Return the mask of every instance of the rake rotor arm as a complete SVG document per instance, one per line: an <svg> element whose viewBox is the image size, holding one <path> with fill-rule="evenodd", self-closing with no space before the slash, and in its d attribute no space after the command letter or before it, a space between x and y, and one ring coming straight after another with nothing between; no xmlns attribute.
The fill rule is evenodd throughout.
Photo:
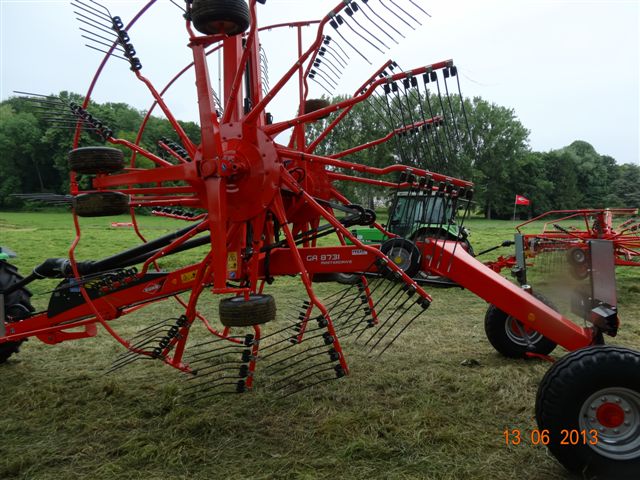
<svg viewBox="0 0 640 480"><path fill-rule="evenodd" d="M433 124L441 121L443 117L437 116L432 118L395 129L385 136L370 142L343 151L330 156L330 158L341 158L376 146L386 142L403 133L423 127L423 126Z"/></svg>
<svg viewBox="0 0 640 480"><path fill-rule="evenodd" d="M437 70L446 68L453 65L453 60L449 59L426 66L403 72L379 79L370 84L369 88L354 97L307 114L302 115L290 120L271 125L264 130L268 135L275 135L297 125L316 120L331 113L351 107L371 97L376 87L386 83L390 83L410 77L420 75Z"/></svg>
<svg viewBox="0 0 640 480"><path fill-rule="evenodd" d="M431 273L449 278L463 287L555 342L570 350L575 350L593 344L593 332L590 328L580 327L525 291L480 262L461 248L456 248L456 241L449 242L433 242L422 244L420 249L428 255L423 255L423 270ZM428 259L439 259L437 263Z"/></svg>
<svg viewBox="0 0 640 480"><path fill-rule="evenodd" d="M286 158L303 161L310 163L317 163L359 172L380 175L384 175L399 172L403 172L419 176L429 176L436 182L446 182L458 187L467 188L473 188L473 183L421 169L398 164L391 165L383 168L372 167L323 156L305 153L279 146L277 150L280 155Z"/></svg>
<svg viewBox="0 0 640 480"><path fill-rule="evenodd" d="M290 69L286 72L271 90L251 111L244 120L248 123L255 122L257 116L263 112L271 101L280 91L300 68L300 65L305 63L314 52L317 53L318 49L322 45L324 27L331 19L330 15L326 15L319 23L318 30L315 41ZM333 15L346 7L346 3L340 2L332 11ZM307 75L312 67L313 62L310 62L305 75Z"/></svg>
<svg viewBox="0 0 640 480"><path fill-rule="evenodd" d="M222 123L228 123L233 117L237 104L236 100L240 89L243 77L249 57L255 45L255 39L257 31L257 22L253 21L251 24L249 32L245 40L245 47L237 66L236 72L227 96L226 103L222 120ZM256 0L250 0L249 7L251 18L256 18Z"/></svg>
<svg viewBox="0 0 640 480"><path fill-rule="evenodd" d="M325 129L305 150L307 152L312 153L317 147L338 124L345 118L354 106L351 106L344 109ZM390 65L394 64L394 61L388 60L354 93L354 97L365 90L370 84L374 82L376 78L384 72Z"/></svg>

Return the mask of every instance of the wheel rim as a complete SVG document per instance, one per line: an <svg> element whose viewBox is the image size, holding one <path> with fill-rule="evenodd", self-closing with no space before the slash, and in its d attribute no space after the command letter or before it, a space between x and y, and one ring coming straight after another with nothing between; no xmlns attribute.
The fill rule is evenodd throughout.
<svg viewBox="0 0 640 480"><path fill-rule="evenodd" d="M505 329L507 337L515 344L525 347L536 344L543 338L543 335L538 332L523 325L522 323L510 316L509 316L505 323Z"/></svg>
<svg viewBox="0 0 640 480"><path fill-rule="evenodd" d="M408 270L411 265L411 261L412 257L411 253L404 248L400 247L395 247L390 250L387 254L388 258L392 260L400 269L404 271Z"/></svg>
<svg viewBox="0 0 640 480"><path fill-rule="evenodd" d="M605 457L616 460L628 460L640 457L640 394L630 389L616 387L603 389L596 392L584 402L580 411L579 421L580 429L585 431L594 430L598 431L598 442L594 445L589 444L590 448Z"/></svg>

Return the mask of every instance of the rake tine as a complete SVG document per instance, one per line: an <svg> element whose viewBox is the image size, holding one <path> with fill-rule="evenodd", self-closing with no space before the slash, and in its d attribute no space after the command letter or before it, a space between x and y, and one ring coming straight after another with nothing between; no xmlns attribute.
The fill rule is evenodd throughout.
<svg viewBox="0 0 640 480"><path fill-rule="evenodd" d="M170 0L172 4L173 4L177 7L184 13L186 13L186 10L180 5L173 0Z"/></svg>
<svg viewBox="0 0 640 480"><path fill-rule="evenodd" d="M315 77L309 76L309 78L324 89L329 95L333 95L333 92L331 91L327 88L320 82L316 80L315 81Z"/></svg>
<svg viewBox="0 0 640 480"><path fill-rule="evenodd" d="M350 57L346 52L341 46L340 44L334 41L333 40L333 45L335 45L346 58L348 60L350 60ZM325 39L324 44L327 45L332 41L331 37L325 35ZM346 64L346 59L345 62Z"/></svg>
<svg viewBox="0 0 640 480"><path fill-rule="evenodd" d="M369 351L370 352L384 339L393 328L402 318L407 312L408 308L405 308L391 324L386 330L371 347ZM364 345L368 345L370 341L376 337L378 332L381 332L384 327L390 322L397 310L390 315L386 321L382 324L364 344ZM403 307L409 299L408 297L400 306L398 310Z"/></svg>
<svg viewBox="0 0 640 480"><path fill-rule="evenodd" d="M391 13L400 20L413 30L415 30L415 27L414 27L400 16L393 10L386 5L383 1L384 0L380 0L380 4Z"/></svg>
<svg viewBox="0 0 640 480"><path fill-rule="evenodd" d="M227 356L232 354L229 352L224 352L222 353L221 353L205 357L190 361L189 363L192 365L198 364L203 362L212 360L218 358Z"/></svg>
<svg viewBox="0 0 640 480"><path fill-rule="evenodd" d="M236 361L230 361L228 362L223 362L219 364L215 365L211 365L197 370L197 372L194 376L188 377L185 381L189 382L193 382L193 380L200 379L205 377L209 377L217 373L233 370L233 368L228 366L229 365L237 365L238 369L243 364ZM191 389L198 386L204 382L199 383L195 382L187 387L185 387L186 390ZM222 367L214 370L209 370L216 367ZM223 365L228 365L223 368ZM208 373L201 373L206 371Z"/></svg>
<svg viewBox="0 0 640 480"><path fill-rule="evenodd" d="M347 22L344 22L347 26L353 32L359 37L362 39L381 53L385 52L382 50L354 28ZM371 33L369 32L360 25L358 21L351 16L350 18L354 20L355 23L366 31L371 35ZM383 42L379 40L382 45L388 49L390 48Z"/></svg>
<svg viewBox="0 0 640 480"><path fill-rule="evenodd" d="M301 363L319 356L327 354L327 352L325 351L322 351L312 354L285 366L277 370L273 371L272 372L273 375L277 375L280 373ZM324 345L320 346L324 348Z"/></svg>
<svg viewBox="0 0 640 480"><path fill-rule="evenodd" d="M295 372L287 376L277 380L270 385L276 385L290 379L295 376L303 373L308 372L318 367L322 367L325 365L336 363L330 360L330 361L318 363ZM305 379L327 370L334 368L332 366L328 369L323 369L319 371L313 372L302 377L297 380L300 381ZM285 384L284 387L280 387L275 390L277 391L286 388L287 384Z"/></svg>
<svg viewBox="0 0 640 480"><path fill-rule="evenodd" d="M324 47L320 47L319 52L318 54L323 57L326 58L325 53L329 53L343 69L347 67L347 63L343 60L335 53L330 49L326 47L322 46Z"/></svg>
<svg viewBox="0 0 640 480"><path fill-rule="evenodd" d="M296 357L300 355L305 354L311 351L326 347L326 345L318 345L295 353L287 357L285 357L273 363L271 363L267 366L264 368L269 369L277 365L287 361Z"/></svg>
<svg viewBox="0 0 640 480"><path fill-rule="evenodd" d="M99 45L106 46L104 47L110 48L115 45L112 43L107 43L97 40L96 38L92 38L86 35L81 35L81 38L84 38ZM124 50L118 46L116 46L113 51L116 51L120 53L124 53Z"/></svg>
<svg viewBox="0 0 640 480"><path fill-rule="evenodd" d="M77 15L76 20L87 25L92 28L96 29L109 34L115 35L111 29L110 31L110 24L109 26L101 24L93 19L79 12L73 11Z"/></svg>
<svg viewBox="0 0 640 480"><path fill-rule="evenodd" d="M369 21L371 23L375 26L390 39L397 44L399 44L399 42L394 38L385 30L372 19L369 16L364 9L360 8L360 10L363 14Z"/></svg>
<svg viewBox="0 0 640 480"><path fill-rule="evenodd" d="M371 65L373 64L357 49L344 37L338 29L336 26L335 31L346 44L357 53L368 63ZM350 28L353 30L352 26ZM342 48L341 49L343 52Z"/></svg>
<svg viewBox="0 0 640 480"><path fill-rule="evenodd" d="M84 8L80 5L73 2L71 2L71 5L83 11L92 16L97 18L98 20L91 19L91 18L86 16L79 12L74 10L75 15L80 15L95 22L97 24L100 22L97 20L103 21L107 19L105 17L101 17L99 13L90 10L86 8ZM107 25L111 25L111 20L112 19L108 18L108 24L100 24L106 27Z"/></svg>
<svg viewBox="0 0 640 480"><path fill-rule="evenodd" d="M423 24L419 21L408 12L399 5L393 0L389 0L394 6L400 10L406 15L418 24L418 25L422 25ZM425 11L421 9L423 12Z"/></svg>
<svg viewBox="0 0 640 480"><path fill-rule="evenodd" d="M377 356L380 357L398 338L422 313L423 312L419 312L413 316L400 330L388 344L379 352ZM373 349L373 346L370 351L370 353Z"/></svg>
<svg viewBox="0 0 640 480"><path fill-rule="evenodd" d="M368 4L368 2L363 2L371 11L375 16L383 22L389 27L397 33L400 37L405 38L407 38L398 30L389 22L378 14L375 9Z"/></svg>
<svg viewBox="0 0 640 480"><path fill-rule="evenodd" d="M129 61L126 58L107 51L99 50L101 49L92 46L88 44L84 44L89 48L95 50L102 53L107 54L114 57L115 58L123 60L127 62Z"/></svg>
<svg viewBox="0 0 640 480"><path fill-rule="evenodd" d="M81 0L73 0L71 3L72 5L77 4L84 6L91 11L97 16L102 16L103 19L107 19L110 23L112 20L111 16L106 7L94 1L90 0L92 4L93 3L101 8L107 12L105 13L100 11L94 7L82 2Z"/></svg>

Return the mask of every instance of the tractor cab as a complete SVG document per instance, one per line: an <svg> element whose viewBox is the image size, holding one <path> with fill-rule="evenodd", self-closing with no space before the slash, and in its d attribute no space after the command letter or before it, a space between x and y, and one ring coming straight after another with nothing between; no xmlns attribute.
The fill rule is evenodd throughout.
<svg viewBox="0 0 640 480"><path fill-rule="evenodd" d="M422 240L426 237L432 236L446 237L450 239L465 240L469 233L455 222L456 210L450 199L434 193L399 192L395 197L389 211L389 220L385 227L388 232L413 241ZM354 229L350 232L361 241L369 244L381 243L388 239L384 232L374 227Z"/></svg>

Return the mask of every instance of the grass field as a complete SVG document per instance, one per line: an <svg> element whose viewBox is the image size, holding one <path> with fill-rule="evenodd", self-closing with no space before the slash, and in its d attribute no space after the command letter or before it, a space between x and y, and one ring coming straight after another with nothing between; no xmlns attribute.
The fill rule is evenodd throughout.
<svg viewBox="0 0 640 480"><path fill-rule="evenodd" d="M113 374L103 375L121 349L104 331L92 339L50 346L33 339L23 345L22 352L0 367L3 413L0 417L0 479L160 479L318 479L565 479L564 471L544 448L526 440L519 446L505 446L504 429L534 430L534 402L537 386L549 364L539 361L512 361L499 356L484 337L483 318L487 305L467 290L430 290L435 302L401 339L380 358L371 359L352 346L347 352L353 375L283 399L259 389L251 394L213 397L195 402L179 395L185 384L180 373L158 363L138 362ZM0 244L14 249L19 255L15 262L24 274L47 257L65 257L74 233L70 215L63 213L0 213ZM112 221L128 221L128 217L85 220L79 258L101 258L131 245L136 240L130 228L109 228ZM620 269L618 283L622 328L619 336L608 343L640 348L640 269ZM470 220L476 252L512 237L513 222ZM164 301L112 324L126 335L168 314L173 305ZM296 300L299 283L294 277L276 281L270 291L278 300L279 315L286 315L285 303ZM144 216L143 229L151 238L176 228L176 221ZM51 281L33 286L37 308L45 308ZM462 366L464 360L477 360L476 366Z"/></svg>

